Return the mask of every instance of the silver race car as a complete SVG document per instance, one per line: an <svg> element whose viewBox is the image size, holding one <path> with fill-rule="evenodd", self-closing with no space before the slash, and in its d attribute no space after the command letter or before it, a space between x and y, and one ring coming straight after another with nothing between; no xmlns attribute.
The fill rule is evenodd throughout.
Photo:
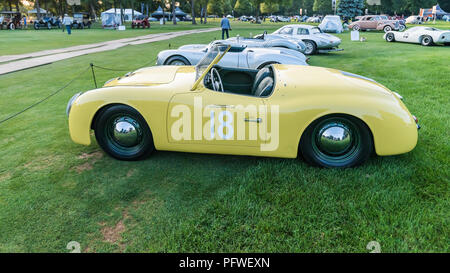
<svg viewBox="0 0 450 273"><path fill-rule="evenodd" d="M393 31L388 32L384 35L384 39L389 42L396 42L394 41L402 42L422 44L424 46L429 46L435 44L439 44L450 45L450 30L442 30L431 27L418 26L410 28L403 32Z"/></svg>
<svg viewBox="0 0 450 273"><path fill-rule="evenodd" d="M305 54L310 55L317 53L327 52L334 51L340 51L343 49L338 49L338 47L341 43L341 39L337 37L330 34L324 33L318 27L314 26L306 25L294 24L292 25L287 25L279 29L272 34L267 35L269 39L271 35L280 36L290 39L301 40L305 43L306 47Z"/></svg>
<svg viewBox="0 0 450 273"><path fill-rule="evenodd" d="M303 41L296 39L297 40L291 39L287 39L284 37L276 35L267 35L267 31L264 34L256 36L253 38L238 37L240 36L230 38L226 40L234 43L246 45L249 47L265 47L263 48L277 47L286 48L299 51L299 52L304 53L306 49L306 45Z"/></svg>
<svg viewBox="0 0 450 273"><path fill-rule="evenodd" d="M230 45L231 47L227 54L222 58L218 64L225 67L234 67L241 68L260 69L271 64L286 64L307 65L307 59L303 54L298 51L284 48L251 48L244 45L221 41L216 41L208 45L202 45L196 44L183 46L176 50L164 50L159 53L157 59L157 65L196 65L208 52L214 45L221 44Z"/></svg>

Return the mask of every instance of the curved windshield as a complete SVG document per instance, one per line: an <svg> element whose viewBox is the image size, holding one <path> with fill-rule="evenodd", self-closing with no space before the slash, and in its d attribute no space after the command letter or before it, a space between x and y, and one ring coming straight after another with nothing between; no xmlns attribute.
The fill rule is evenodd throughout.
<svg viewBox="0 0 450 273"><path fill-rule="evenodd" d="M228 45L220 44L210 44L208 47L205 55L199 62L196 66L196 80L200 78L205 71L216 58L218 55L226 52L229 46Z"/></svg>

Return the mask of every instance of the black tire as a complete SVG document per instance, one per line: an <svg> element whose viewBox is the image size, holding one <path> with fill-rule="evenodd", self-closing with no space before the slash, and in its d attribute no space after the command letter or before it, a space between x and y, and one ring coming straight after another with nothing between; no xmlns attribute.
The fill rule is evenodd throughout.
<svg viewBox="0 0 450 273"><path fill-rule="evenodd" d="M13 23L11 23L9 27L11 31L12 30L15 30L16 28L15 24Z"/></svg>
<svg viewBox="0 0 450 273"><path fill-rule="evenodd" d="M168 58L166 62L164 63L167 65L191 65L191 64L185 57L181 56L173 56L169 58Z"/></svg>
<svg viewBox="0 0 450 273"><path fill-rule="evenodd" d="M34 23L34 28L35 30L39 30L40 27L38 23Z"/></svg>
<svg viewBox="0 0 450 273"><path fill-rule="evenodd" d="M144 118L133 108L123 105L115 105L102 110L98 115L94 124L95 136L100 147L111 156L117 159L129 161L142 159L150 155L155 150L154 146L152 134L150 129ZM116 129L121 128L120 132Z"/></svg>
<svg viewBox="0 0 450 273"><path fill-rule="evenodd" d="M360 26L357 24L355 24L352 28L352 30L359 31L360 30Z"/></svg>
<svg viewBox="0 0 450 273"><path fill-rule="evenodd" d="M383 28L384 32L387 32L385 33L392 31L392 27L388 25Z"/></svg>
<svg viewBox="0 0 450 273"><path fill-rule="evenodd" d="M262 69L270 66L276 64L280 64L277 62L266 62L268 63L261 64L257 69L257 70L261 70Z"/></svg>
<svg viewBox="0 0 450 273"><path fill-rule="evenodd" d="M358 166L365 162L369 157L373 150L373 143L371 131L364 122L354 117L346 115L337 114L323 117L311 123L302 135L299 147L305 161L312 165L330 168L332 167L339 168L345 168ZM343 140L337 142L338 138L331 136L332 133L343 136Z"/></svg>
<svg viewBox="0 0 450 273"><path fill-rule="evenodd" d="M303 40L304 44L305 42L306 48L304 54L307 55L314 55L316 53L317 47L317 46L314 41L308 40Z"/></svg>
<svg viewBox="0 0 450 273"><path fill-rule="evenodd" d="M406 26L402 24L400 24L399 29L400 32L404 31L406 28Z"/></svg>
<svg viewBox="0 0 450 273"><path fill-rule="evenodd" d="M431 46L433 44L433 40L431 36L428 35L424 35L426 36L423 36L421 40L421 44L424 46Z"/></svg>
<svg viewBox="0 0 450 273"><path fill-rule="evenodd" d="M385 38L387 42L395 42L395 35L392 33L387 33L386 36L386 38Z"/></svg>

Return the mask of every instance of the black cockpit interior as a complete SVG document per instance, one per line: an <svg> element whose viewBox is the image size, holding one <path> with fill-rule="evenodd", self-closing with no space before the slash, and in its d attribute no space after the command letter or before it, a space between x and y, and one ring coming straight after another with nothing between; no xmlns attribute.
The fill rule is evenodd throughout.
<svg viewBox="0 0 450 273"><path fill-rule="evenodd" d="M261 97L266 97L270 96L274 88L274 72L272 66L267 66L259 70L239 68L222 67L217 65L214 65L205 77L204 81L205 87L214 91Z"/></svg>

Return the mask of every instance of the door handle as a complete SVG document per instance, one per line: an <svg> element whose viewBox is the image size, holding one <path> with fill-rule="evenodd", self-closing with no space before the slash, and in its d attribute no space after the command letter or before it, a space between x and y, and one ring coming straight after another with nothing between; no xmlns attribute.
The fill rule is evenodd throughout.
<svg viewBox="0 0 450 273"><path fill-rule="evenodd" d="M261 123L262 121L262 119L260 118L256 118L252 119L248 118L245 118L244 121L247 122L252 122Z"/></svg>

